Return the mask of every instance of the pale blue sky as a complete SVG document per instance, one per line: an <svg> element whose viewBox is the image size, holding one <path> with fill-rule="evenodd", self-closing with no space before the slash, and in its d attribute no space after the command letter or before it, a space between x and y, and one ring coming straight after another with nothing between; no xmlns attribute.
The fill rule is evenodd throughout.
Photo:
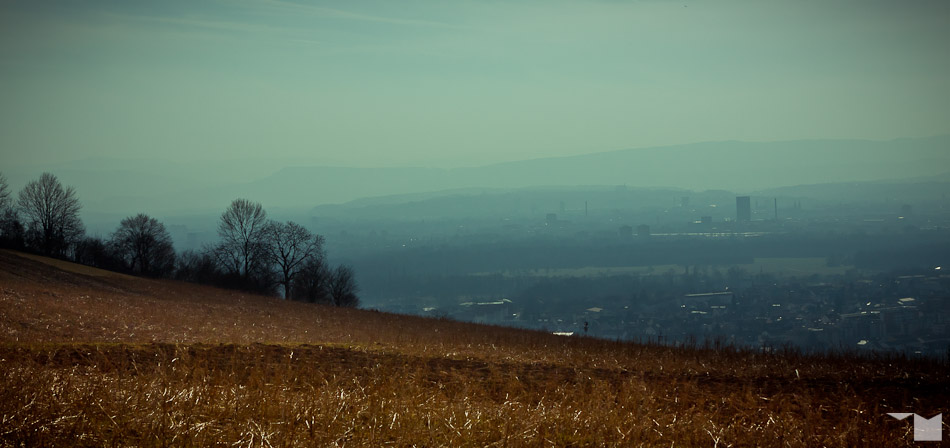
<svg viewBox="0 0 950 448"><path fill-rule="evenodd" d="M120 1L0 2L0 155L3 166L36 165L92 157L152 158L175 161L260 158L296 159L315 164L366 166L413 165L448 167L629 148L715 140L768 141L813 138L886 139L950 134L950 3L941 1L766 1L358 1L336 2L248 1Z"/></svg>

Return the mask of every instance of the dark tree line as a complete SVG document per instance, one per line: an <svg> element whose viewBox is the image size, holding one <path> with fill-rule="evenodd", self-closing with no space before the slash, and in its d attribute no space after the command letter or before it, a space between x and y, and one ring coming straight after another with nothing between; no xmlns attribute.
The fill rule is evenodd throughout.
<svg viewBox="0 0 950 448"><path fill-rule="evenodd" d="M324 248L324 238L291 221L285 223L267 219L267 213L260 204L244 199L236 199L222 213L218 227L219 243L198 252L188 252L179 258L178 275L183 279L271 294L278 294L288 299L350 307L358 306L358 289L352 269L346 265L333 268L327 265Z"/></svg>
<svg viewBox="0 0 950 448"><path fill-rule="evenodd" d="M0 247L26 250L101 268L153 277L163 277L281 296L290 299L355 308L359 303L354 272L349 266L329 267L324 250L324 238L291 221L285 223L269 220L261 204L242 199L234 200L222 214L218 228L219 242L200 251L175 252L172 240L163 223L143 213L123 219L108 239L86 235L79 214L81 205L73 188L63 186L53 174L43 173L40 178L27 184L15 201L4 176L0 173Z"/></svg>
<svg viewBox="0 0 950 448"><path fill-rule="evenodd" d="M43 173L39 179L29 182L20 192L15 202L4 177L0 176L0 207L4 208L0 214L3 222L0 226L4 246L20 249L30 249L46 255L61 257L66 257L73 246L86 233L78 215L81 205L72 187L64 187L53 174Z"/></svg>
<svg viewBox="0 0 950 448"><path fill-rule="evenodd" d="M0 175L0 246L23 250L24 228L16 213L12 195L5 177L1 172Z"/></svg>
<svg viewBox="0 0 950 448"><path fill-rule="evenodd" d="M157 276L168 276L173 272L176 256L171 238L163 224L148 216L141 213L135 216L123 219L118 228L112 235L111 244L114 251L125 269L137 274Z"/></svg>

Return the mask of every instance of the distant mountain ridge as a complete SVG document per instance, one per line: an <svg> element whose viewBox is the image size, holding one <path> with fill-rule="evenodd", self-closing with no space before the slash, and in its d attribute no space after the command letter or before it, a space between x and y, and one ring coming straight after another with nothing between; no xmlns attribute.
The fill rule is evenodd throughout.
<svg viewBox="0 0 950 448"><path fill-rule="evenodd" d="M527 160L476 167L451 169L399 168L351 168L301 167L283 170L267 179L256 182L251 190L281 184L287 187L310 184L314 201L337 202L363 197L396 194L423 193L442 190L490 188L502 189L545 186L624 185L635 187L680 188L699 191L714 189L748 192L788 186L828 183L877 181L941 176L950 171L950 135L924 139L902 139L882 142L854 140L820 140L765 143L717 142L639 149L631 149L575 156ZM327 189L320 193L319 185Z"/></svg>
<svg viewBox="0 0 950 448"><path fill-rule="evenodd" d="M417 194L392 195L364 198L340 204L327 204L314 207L309 214L322 219L337 219L354 221L399 220L490 219L538 217L548 213L558 212L558 218L569 219L585 216L585 208L588 204L592 214L604 215L604 211L645 214L677 209L685 198L696 219L705 214L721 218L734 216L736 192L725 190L698 191L668 188L640 188L616 186L552 186L508 189L465 189ZM804 201L809 208L834 206L838 204L865 205L891 204L895 214L902 204L932 207L947 200L950 193L950 181L909 180L905 181L875 181L803 185L760 190L749 193L756 201L778 199L783 207ZM718 204L716 208L702 212L697 209L706 204Z"/></svg>
<svg viewBox="0 0 950 448"><path fill-rule="evenodd" d="M539 184L621 184L646 187L676 187L696 190L719 189L750 191L784 186L836 182L899 179L942 174L950 170L950 135L923 139L902 139L886 141L842 140L808 140L760 143L728 141L612 151L576 156L521 161L475 168L514 175L523 172L544 174L547 181ZM551 182L552 178L570 179L575 182Z"/></svg>
<svg viewBox="0 0 950 448"><path fill-rule="evenodd" d="M506 189L545 186L618 185L688 189L696 191L719 189L744 193L796 185L856 182L916 178L945 178L950 169L950 134L936 137L879 141L853 140L807 140L760 143L729 141L610 151L574 156L536 159L465 168L366 168L292 165L264 174L273 164L261 164L259 176L231 176L231 180L215 185L202 176L220 175L213 164L199 170L184 164L179 172L142 174L146 167L133 170L128 161L111 167L107 161L54 167L64 182L75 187L87 210L103 213L127 214L142 211L157 213L190 211L194 212L222 209L232 198L243 197L262 202L268 207L307 208L322 204L341 203L361 198L400 194L415 194L458 189ZM219 171L239 173L257 172L234 161L222 161ZM10 178L15 189L17 182L31 173L18 173ZM175 170L174 165L162 164L162 170Z"/></svg>

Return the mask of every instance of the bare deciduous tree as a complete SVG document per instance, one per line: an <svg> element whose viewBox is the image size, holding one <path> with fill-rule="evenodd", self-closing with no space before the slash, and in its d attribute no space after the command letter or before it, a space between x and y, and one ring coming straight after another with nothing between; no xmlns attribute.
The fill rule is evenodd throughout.
<svg viewBox="0 0 950 448"><path fill-rule="evenodd" d="M305 261L292 285L293 290L292 297L295 299L308 301L313 303L330 304L329 287L329 280L331 272L326 263L324 258L322 257L310 257Z"/></svg>
<svg viewBox="0 0 950 448"><path fill-rule="evenodd" d="M162 223L144 214L139 214L132 217L128 217L122 220L118 228L112 235L112 244L116 253L132 272L148 275L164 275L169 273L174 266L175 254L171 237Z"/></svg>
<svg viewBox="0 0 950 448"><path fill-rule="evenodd" d="M263 234L266 224L266 213L260 203L255 203L245 199L235 199L222 214L218 229L218 233L222 240L216 251L216 255L221 265L232 274L238 275L247 281L253 272L264 267L266 255Z"/></svg>
<svg viewBox="0 0 950 448"><path fill-rule="evenodd" d="M63 255L69 246L84 235L84 229L78 215L81 205L72 187L64 187L52 173L43 173L40 178L27 184L20 193L17 204L27 223L28 237L36 248L49 255Z"/></svg>
<svg viewBox="0 0 950 448"><path fill-rule="evenodd" d="M11 204L11 195L7 181L4 175L0 172L0 212L5 211Z"/></svg>
<svg viewBox="0 0 950 448"><path fill-rule="evenodd" d="M221 273L213 249L207 247L201 250L187 250L181 253L177 258L176 265L175 278L179 280L207 284L217 284L221 277Z"/></svg>
<svg viewBox="0 0 950 448"><path fill-rule="evenodd" d="M13 203L13 199L6 179L4 175L0 172L0 246L18 249L22 249L23 244L24 230L22 225L19 220L16 209L12 207Z"/></svg>
<svg viewBox="0 0 950 448"><path fill-rule="evenodd" d="M122 260L118 259L109 244L105 241L97 236L86 236L75 243L73 251L73 262L108 270L122 270Z"/></svg>
<svg viewBox="0 0 950 448"><path fill-rule="evenodd" d="M359 304L359 299L357 295L358 289L353 270L349 266L341 265L331 272L328 279L328 292L332 302L334 305L344 307L357 307Z"/></svg>
<svg viewBox="0 0 950 448"><path fill-rule="evenodd" d="M285 298L291 298L291 284L294 278L303 267L306 261L313 257L322 258L323 236L315 235L305 228L291 221L284 223L272 221L265 227L264 234L268 259L279 269L280 282L283 286Z"/></svg>

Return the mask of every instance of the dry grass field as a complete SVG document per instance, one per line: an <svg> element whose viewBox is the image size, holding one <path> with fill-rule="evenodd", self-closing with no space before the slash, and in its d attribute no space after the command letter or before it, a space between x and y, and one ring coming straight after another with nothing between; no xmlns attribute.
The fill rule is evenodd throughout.
<svg viewBox="0 0 950 448"><path fill-rule="evenodd" d="M169 281L146 280L0 250L0 446L719 446L914 446L911 424L888 417L886 412L915 412L930 417L950 406L950 368L945 361L882 357L870 359L845 355L813 356L793 352L766 354L720 347L671 347L556 336L536 332L304 304Z"/></svg>

